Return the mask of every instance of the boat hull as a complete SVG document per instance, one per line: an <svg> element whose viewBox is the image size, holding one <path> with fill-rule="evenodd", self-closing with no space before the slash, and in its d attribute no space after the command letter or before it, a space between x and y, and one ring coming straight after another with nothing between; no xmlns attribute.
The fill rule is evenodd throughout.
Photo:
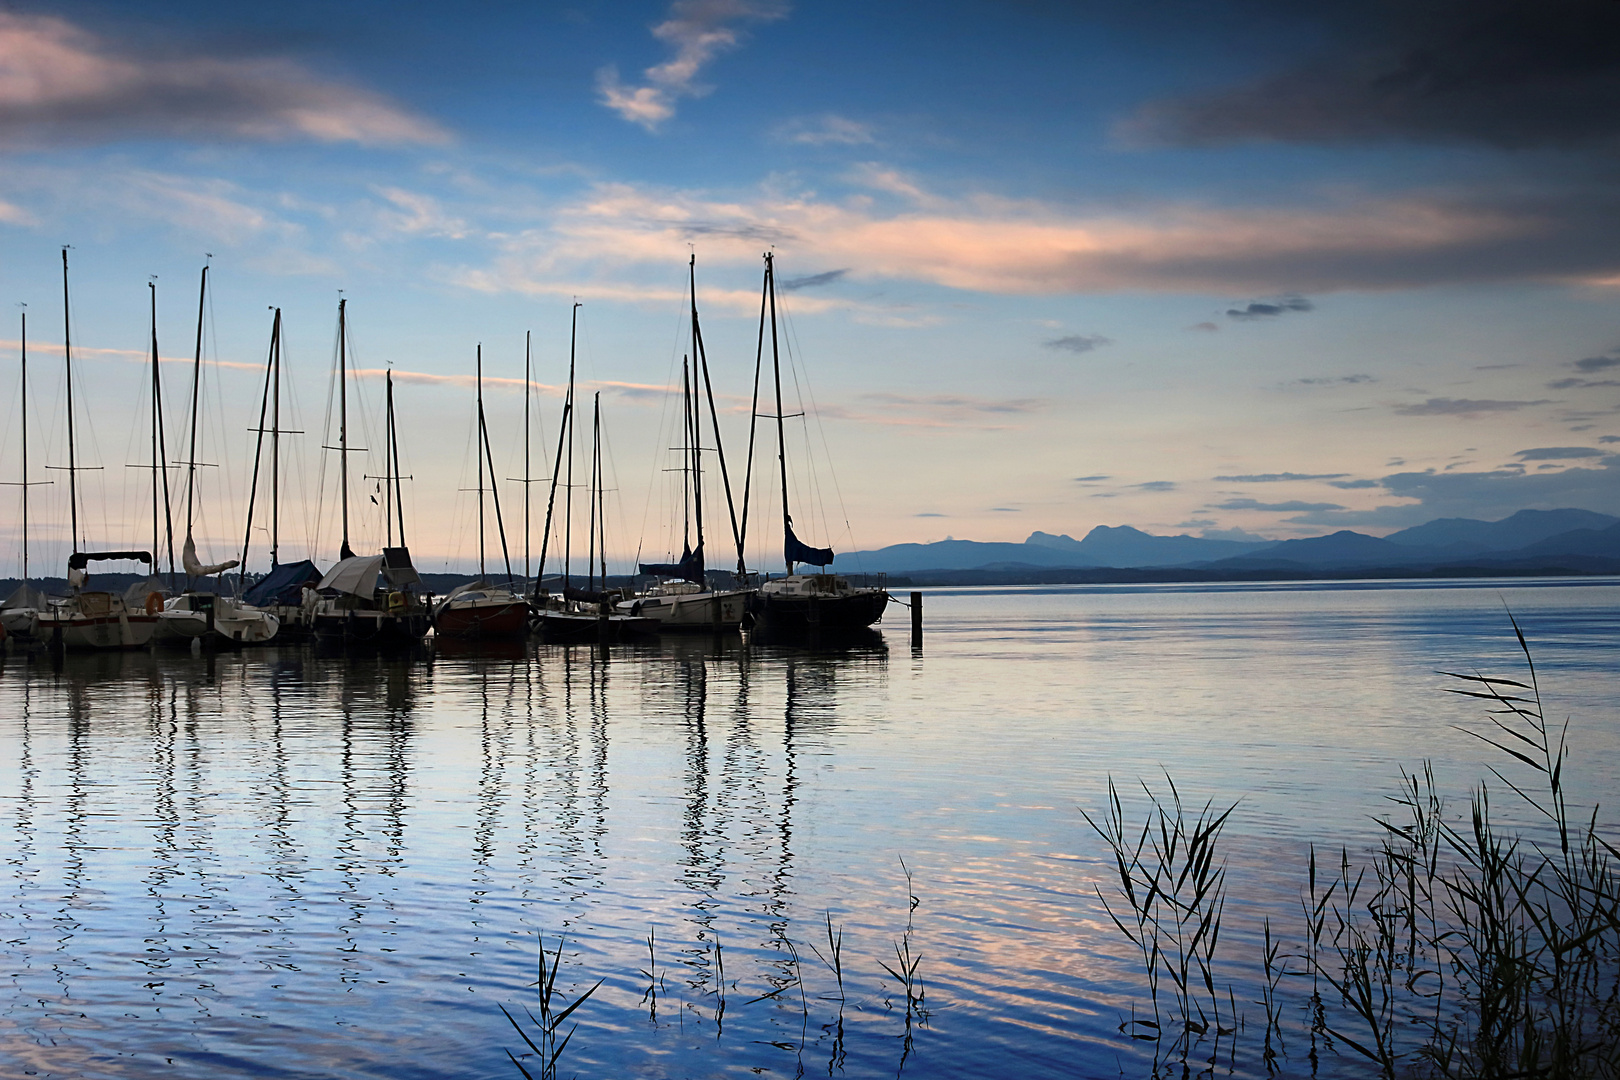
<svg viewBox="0 0 1620 1080"><path fill-rule="evenodd" d="M889 601L887 592L880 589L858 589L847 593L832 595L785 596L761 592L753 600L751 609L756 625L762 629L777 632L842 631L868 628L881 619Z"/></svg>
<svg viewBox="0 0 1620 1080"><path fill-rule="evenodd" d="M441 607L434 615L433 622L436 633L457 638L521 638L527 634L530 614L529 604L521 600L458 605L453 602Z"/></svg>
<svg viewBox="0 0 1620 1080"><path fill-rule="evenodd" d="M588 613L545 611L539 614L536 620L543 641L548 644L591 643L615 643L649 639L657 636L661 625L654 619L623 614L600 615Z"/></svg>
<svg viewBox="0 0 1620 1080"><path fill-rule="evenodd" d="M311 633L316 644L329 647L387 650L408 649L420 643L430 626L430 617L425 613L394 614L366 609L334 612L317 612L311 620Z"/></svg>
<svg viewBox="0 0 1620 1080"><path fill-rule="evenodd" d="M661 632L722 632L740 629L754 593L752 589L727 591L645 596L617 605L618 613L653 619Z"/></svg>
<svg viewBox="0 0 1620 1080"><path fill-rule="evenodd" d="M124 612L99 616L42 614L38 620L38 636L52 645L76 651L111 650L144 648L150 645L157 628L157 616Z"/></svg>

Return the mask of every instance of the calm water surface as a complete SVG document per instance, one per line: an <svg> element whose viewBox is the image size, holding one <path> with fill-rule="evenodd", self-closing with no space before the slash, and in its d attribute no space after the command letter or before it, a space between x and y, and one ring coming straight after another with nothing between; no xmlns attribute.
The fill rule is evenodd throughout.
<svg viewBox="0 0 1620 1080"><path fill-rule="evenodd" d="M62 670L13 654L0 671L0 928L9 993L0 1009L0 1075L72 1077L517 1077L505 1051L522 1047L499 1007L533 1004L537 948L567 932L558 987L567 999L602 979L563 1058L561 1076L1142 1076L1152 1049L1118 1034L1121 1017L1144 1002L1134 967L1091 890L1107 878L1079 809L1100 807L1109 775L1239 804L1226 839L1232 871L1228 970L1240 1002L1253 998L1251 928L1262 910L1290 919L1309 842L1366 845L1400 768L1433 758L1443 787L1464 795L1490 751L1454 731L1480 711L1447 694L1435 669L1521 671L1503 605L1519 616L1535 650L1551 717L1570 717L1577 797L1588 801L1615 789L1619 773L1620 580L930 591L925 650L909 649L903 609L882 637L834 652L691 640L605 654L582 648L390 661L325 659L290 647L208 658L178 654L70 657ZM894 952L904 940L917 957L927 1016L908 1023ZM843 1005L827 954L827 915L842 932ZM1264 1075L1256 1054L1240 1045L1216 1071ZM1358 1075L1357 1063L1327 1056L1324 1075ZM1286 1071L1308 1073L1296 1040Z"/></svg>

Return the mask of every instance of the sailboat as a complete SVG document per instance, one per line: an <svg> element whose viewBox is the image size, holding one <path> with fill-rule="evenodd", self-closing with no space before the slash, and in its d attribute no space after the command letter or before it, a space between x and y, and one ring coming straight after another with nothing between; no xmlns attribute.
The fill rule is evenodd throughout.
<svg viewBox="0 0 1620 1080"><path fill-rule="evenodd" d="M349 545L348 454L355 451L348 446L347 391L346 299L340 299L338 344L339 446L325 448L339 451L342 536L339 562L318 582L310 624L317 643L342 647L392 649L408 647L420 642L431 626L430 613L414 588L421 580L412 563L406 540L400 485L397 432L391 372L386 377L387 404L384 488L388 502L385 511L387 542L380 555L358 557ZM399 545L393 546L394 511L398 513Z"/></svg>
<svg viewBox="0 0 1620 1080"><path fill-rule="evenodd" d="M196 511L196 471L198 467L198 439L204 324L209 266L202 269L192 384L186 489L186 531L181 560L188 579L185 592L166 601L158 615L160 643L188 643L193 640L204 640L213 645L222 641L235 645L266 643L276 636L281 622L276 615L210 591L195 588L198 581L241 565L237 558L213 564L203 564L198 555L194 535Z"/></svg>
<svg viewBox="0 0 1620 1080"><path fill-rule="evenodd" d="M307 559L284 564L279 561L280 479L280 436L285 433L300 434L281 427L282 311L275 307L259 422L255 430L257 437L242 558L245 573L253 527L254 506L257 497L265 439L268 434L270 445L269 483L269 545L270 571L240 594L243 602L272 613L280 620L279 641L304 640L309 636L309 613L303 605L304 591L317 585L323 576L313 561Z"/></svg>
<svg viewBox="0 0 1620 1080"><path fill-rule="evenodd" d="M528 602L510 589L512 575L488 435L482 395L481 344L477 350L476 373L477 433L475 451L478 461L477 471L479 580L456 588L438 604L432 614L436 633L459 638L524 638L527 634L530 611ZM486 462L490 481L488 490L492 497L503 556L506 562L508 588L493 586L486 579L485 556L485 522L484 503Z"/></svg>
<svg viewBox="0 0 1620 1080"><path fill-rule="evenodd" d="M571 541L572 535L574 420L578 302L573 303L569 373L552 476L539 565L535 581L535 622L546 643L607 642L636 640L656 633L657 623L638 614L614 610L614 603L622 594L606 589L605 542L602 551L602 589L596 589L597 543L602 504L599 394L596 399L593 444L587 587L579 590L572 585ZM563 533L564 550L560 594L553 595L542 586L558 486L565 490Z"/></svg>
<svg viewBox="0 0 1620 1080"><path fill-rule="evenodd" d="M119 649L144 647L150 643L157 626L157 605L148 597L144 606L133 606L129 595L88 589L90 563L108 561L135 561L154 566L152 553L144 551L116 551L88 552L79 550L77 472L84 468L77 464L68 279L68 248L63 248L64 344L68 465L71 552L68 562L68 581L73 594L63 600L50 602L36 615L36 633L56 649Z"/></svg>
<svg viewBox="0 0 1620 1080"><path fill-rule="evenodd" d="M689 262L691 356L682 359L682 460L684 516L682 555L676 562L638 564L639 571L655 581L635 597L617 605L622 612L657 619L662 630L722 631L740 629L754 591L750 588L713 589L708 582L705 561L705 524L703 510L703 411L698 378L706 395L710 421L738 553L738 584L746 581L738 519L733 505L696 304L694 255Z"/></svg>
<svg viewBox="0 0 1620 1080"><path fill-rule="evenodd" d="M28 466L28 414L27 321L25 310L21 316L21 381L19 401L21 424L21 471L19 481L6 482L6 486L18 486L21 490L21 560L22 584L0 604L0 636L26 641L36 637L38 613L47 605L44 594L29 584L29 487L49 483L49 481L30 481Z"/></svg>
<svg viewBox="0 0 1620 1080"><path fill-rule="evenodd" d="M777 320L773 254L766 253L762 301L762 335L768 317L775 391L775 410L782 503L786 576L764 580L750 603L755 625L762 631L831 631L867 628L881 619L890 598L882 585L852 585L846 577L831 573L794 573L796 563L825 568L834 561L833 549L811 547L796 536L790 509ZM758 417L759 366L757 362L753 412Z"/></svg>

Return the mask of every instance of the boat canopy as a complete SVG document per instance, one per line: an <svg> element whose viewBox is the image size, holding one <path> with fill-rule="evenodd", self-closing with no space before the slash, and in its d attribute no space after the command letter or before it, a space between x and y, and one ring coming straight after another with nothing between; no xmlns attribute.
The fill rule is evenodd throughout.
<svg viewBox="0 0 1620 1080"><path fill-rule="evenodd" d="M834 561L834 551L830 548L816 548L805 544L797 538L790 523L786 526L785 545L785 560L789 563L802 563L819 566L826 566Z"/></svg>
<svg viewBox="0 0 1620 1080"><path fill-rule="evenodd" d="M323 592L330 590L347 593L370 600L375 593L377 578L385 559L381 554L373 556L351 556L340 561L319 581L318 590Z"/></svg>
<svg viewBox="0 0 1620 1080"><path fill-rule="evenodd" d="M322 579L322 574L311 560L303 560L295 563L279 564L244 592L242 598L249 605L261 607L277 604L286 605L295 605L301 602L303 588L316 586Z"/></svg>
<svg viewBox="0 0 1620 1080"><path fill-rule="evenodd" d="M701 585L705 584L705 571L702 543L694 550L685 550L679 562L658 564L639 564L639 571L643 574L669 578L680 578Z"/></svg>
<svg viewBox="0 0 1620 1080"><path fill-rule="evenodd" d="M404 546L397 547L384 547L383 552L384 563L382 571L392 588L401 589L409 585L420 583L421 579L419 574L413 566L408 548Z"/></svg>
<svg viewBox="0 0 1620 1080"><path fill-rule="evenodd" d="M0 604L0 610L8 610L24 608L43 609L47 603L47 598L41 591L25 583L18 588Z"/></svg>
<svg viewBox="0 0 1620 1080"><path fill-rule="evenodd" d="M124 599L127 605L137 605L142 604L150 593L156 592L166 598L169 594L169 588L167 584L160 576L153 575L146 578L138 580L130 585L124 592Z"/></svg>

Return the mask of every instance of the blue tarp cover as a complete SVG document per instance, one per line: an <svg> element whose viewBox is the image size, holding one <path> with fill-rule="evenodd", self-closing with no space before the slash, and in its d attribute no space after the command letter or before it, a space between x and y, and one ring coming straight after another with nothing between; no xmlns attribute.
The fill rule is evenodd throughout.
<svg viewBox="0 0 1620 1080"><path fill-rule="evenodd" d="M685 550L679 563L651 564L639 564L640 573L654 576L685 579L700 585L705 584L703 547L701 543L695 551Z"/></svg>
<svg viewBox="0 0 1620 1080"><path fill-rule="evenodd" d="M312 587L322 579L322 573L309 559L294 563L280 564L273 568L267 575L244 592L243 599L248 604L261 607L276 604L297 604L301 602L302 589L307 585Z"/></svg>
<svg viewBox="0 0 1620 1080"><path fill-rule="evenodd" d="M805 544L797 538L790 524L786 528L785 545L785 558L788 563L802 563L824 567L834 561L834 551L829 548L816 548Z"/></svg>

